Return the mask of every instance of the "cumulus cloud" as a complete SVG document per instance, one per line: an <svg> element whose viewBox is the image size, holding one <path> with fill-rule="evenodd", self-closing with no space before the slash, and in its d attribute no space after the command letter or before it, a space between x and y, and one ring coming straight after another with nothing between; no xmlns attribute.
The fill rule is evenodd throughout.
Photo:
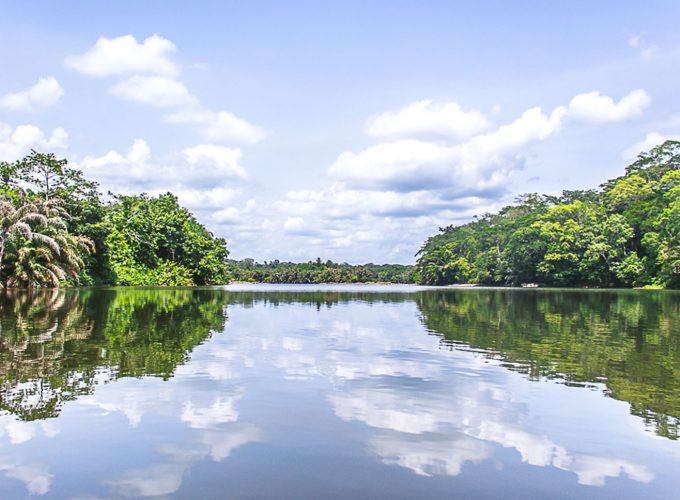
<svg viewBox="0 0 680 500"><path fill-rule="evenodd" d="M131 34L113 38L100 37L92 48L81 55L70 56L65 60L66 65L84 74L97 77L132 74L153 74L169 76L176 76L179 72L179 68L168 56L176 50L174 43L156 34L146 38L141 44Z"/></svg>
<svg viewBox="0 0 680 500"><path fill-rule="evenodd" d="M286 232L293 233L297 233L304 232L306 228L305 220L301 217L288 217L284 223L283 227Z"/></svg>
<svg viewBox="0 0 680 500"><path fill-rule="evenodd" d="M383 139L361 150L341 152L327 169L332 184L322 189L293 191L274 203L272 211L286 215L278 226L283 234L304 239L304 244L296 245L293 251L301 258L313 258L332 247L335 259L360 255L381 261L388 259L410 262L420 243L440 227L469 221L473 216L497 210L507 202L512 188L512 176L524 167L531 147L558 134L562 128L585 122L602 123L633 117L644 109L649 99L645 91L632 91L618 102L597 92L576 96L570 103L547 111L537 107L529 108L513 120L492 128L480 119L477 123L478 130L464 140L465 132L455 132L445 127L446 117L466 115L459 105L435 105L430 100L406 105L402 110L383 114L368 121L366 128L367 134Z"/></svg>
<svg viewBox="0 0 680 500"><path fill-rule="evenodd" d="M450 145L411 139L388 143L378 144L358 153L343 152L328 169L328 174L335 178L363 188L384 190L405 191L448 188L465 195L483 192L498 186L507 180L507 173L522 163L516 158L522 147L531 142L543 140L559 129L565 109L560 106L548 116L538 108L529 109L515 121L492 132L475 136L463 144Z"/></svg>
<svg viewBox="0 0 680 500"><path fill-rule="evenodd" d="M575 96L567 106L559 106L547 114L538 107L530 108L514 121L491 131L474 135L462 143L445 143L412 138L376 144L358 152L348 151L341 153L328 169L329 176L357 188L405 192L424 190L448 190L450 194L459 196L482 195L506 184L510 175L523 166L523 152L528 145L545 140L560 130L567 117L577 121L596 123L616 122L640 115L651 99L643 89L633 91L617 102L610 97L596 91ZM416 135L425 128L421 119L427 115L427 101L406 107L400 113L383 115L383 129L390 123L402 130L410 130ZM413 117L413 126L409 129L409 116ZM460 107L451 108L458 114Z"/></svg>
<svg viewBox="0 0 680 500"><path fill-rule="evenodd" d="M664 134L657 132L650 132L641 140L632 145L623 152L622 157L625 159L630 161L635 159L640 154L646 152L668 140L673 140L680 141L680 135L674 134Z"/></svg>
<svg viewBox="0 0 680 500"><path fill-rule="evenodd" d="M165 120L170 123L184 123L197 124L201 126L201 132L204 139L211 142L234 142L251 144L259 142L264 139L266 134L263 129L244 120L226 111L213 111L201 108L180 111L172 113L166 116Z"/></svg>
<svg viewBox="0 0 680 500"><path fill-rule="evenodd" d="M22 157L28 153L31 149L51 151L55 149L63 149L67 147L68 133L61 127L55 128L49 136L38 127L30 124L24 125L20 125L14 128L4 123L0 123L0 158L5 161L13 161Z"/></svg>
<svg viewBox="0 0 680 500"><path fill-rule="evenodd" d="M222 178L238 178L243 179L247 177L245 169L239 163L243 154L239 149L209 144L200 144L195 146L187 148L182 151L189 165L199 171L205 174L211 172L215 173Z"/></svg>
<svg viewBox="0 0 680 500"><path fill-rule="evenodd" d="M459 139L465 139L489 127L490 123L482 113L474 109L466 111L458 104L454 102L435 103L431 100L421 100L410 104L396 112L389 112L383 113L369 119L365 127L367 135L378 138L429 137L439 137Z"/></svg>
<svg viewBox="0 0 680 500"><path fill-rule="evenodd" d="M162 192L170 190L179 193L190 193L193 199L197 198L197 190L206 191L206 197L210 198L210 190L224 187L225 182L247 178L246 170L240 164L242 154L239 149L207 144L200 144L170 153L163 158L153 159L149 145L142 139L136 139L127 153L122 153L112 150L100 156L87 156L75 165L88 175L101 183L108 189L136 192L141 188L153 192Z"/></svg>
<svg viewBox="0 0 680 500"><path fill-rule="evenodd" d="M191 93L179 78L179 66L170 58L170 54L175 51L175 44L155 34L140 43L130 34L116 38L100 38L93 47L81 56L70 56L66 61L67 65L83 73L98 77L117 76L125 77L109 88L109 92L118 98L167 110L167 114L163 118L166 123L196 125L204 141L218 143L256 143L264 139L265 133L263 129L225 110L213 110L202 105L199 98Z"/></svg>
<svg viewBox="0 0 680 500"><path fill-rule="evenodd" d="M397 142L378 144L357 153L349 151L343 152L327 170L331 177L365 187L392 188L406 191L434 187L450 172L450 166L456 155L456 148L418 140L404 140Z"/></svg>
<svg viewBox="0 0 680 500"><path fill-rule="evenodd" d="M64 94L64 90L54 76L44 78L40 78L36 84L26 89L14 93L10 93L0 97L0 109L12 111L31 111L40 107L48 107L57 103Z"/></svg>
<svg viewBox="0 0 680 500"><path fill-rule="evenodd" d="M597 124L602 123L617 122L640 116L646 107L651 103L651 98L644 89L636 89L620 99L618 103L614 101L611 97L605 95L601 95L599 91L594 91L577 95L573 98L569 104L568 109L569 116L573 118L584 122Z"/></svg>
<svg viewBox="0 0 680 500"><path fill-rule="evenodd" d="M198 104L198 99L194 96L190 94L182 82L174 79L162 76L141 76L137 75L122 81L110 88L110 92L114 95L123 99L131 101L163 108L169 108L189 106L193 106Z"/></svg>
<svg viewBox="0 0 680 500"><path fill-rule="evenodd" d="M256 243L266 248L271 245L272 253L265 258L276 258L280 251L280 239L286 234L285 240L298 241L292 244L291 258L302 260L314 259L318 256L343 261L357 262L357 256L362 257L360 262L381 261L411 262L421 242L437 228L456 222L464 222L474 215L494 210L499 207L496 201L478 197L446 198L446 193L428 190L405 192L353 189L342 183L335 183L327 189L291 191L282 199L265 208L267 213L285 214L285 220L271 228L264 242L261 235Z"/></svg>

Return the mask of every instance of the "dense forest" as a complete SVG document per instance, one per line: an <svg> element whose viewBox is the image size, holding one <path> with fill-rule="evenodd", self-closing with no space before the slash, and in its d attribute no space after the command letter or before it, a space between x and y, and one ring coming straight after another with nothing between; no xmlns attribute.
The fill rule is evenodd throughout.
<svg viewBox="0 0 680 500"><path fill-rule="evenodd" d="M319 257L317 260L304 263L295 263L274 261L258 263L250 259L239 261L229 260L229 270L231 278L236 281L268 283L294 283L299 284L322 283L415 283L419 280L414 266L391 264L378 265L371 263L363 265L352 265L345 263L340 264L329 261L323 262Z"/></svg>
<svg viewBox="0 0 680 500"><path fill-rule="evenodd" d="M97 184L86 179L79 170L69 167L66 160L33 151L29 156L12 163L0 162L0 283L6 288L34 288L47 286L108 284L117 285L200 285L225 283L228 279L226 262L228 254L225 240L212 236L170 193L154 197L143 194L135 196L112 196L105 202L99 193Z"/></svg>
<svg viewBox="0 0 680 500"><path fill-rule="evenodd" d="M440 285L471 282L492 285L518 285L526 283L537 283L556 286L635 287L680 288L680 141L668 141L641 155L627 168L624 175L606 182L597 190L565 191L559 196L528 194L517 199L515 204L504 208L495 214L487 214L463 226L441 228L440 233L428 239L418 253L417 267L423 284Z"/></svg>

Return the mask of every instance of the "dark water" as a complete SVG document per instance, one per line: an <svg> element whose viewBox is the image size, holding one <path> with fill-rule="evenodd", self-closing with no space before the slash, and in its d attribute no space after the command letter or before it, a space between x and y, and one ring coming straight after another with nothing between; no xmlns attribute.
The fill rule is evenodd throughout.
<svg viewBox="0 0 680 500"><path fill-rule="evenodd" d="M183 498L677 498L680 490L680 295L672 292L418 289L411 287L243 287L223 289L105 289L38 293L0 292L0 497L101 498L168 496Z"/></svg>

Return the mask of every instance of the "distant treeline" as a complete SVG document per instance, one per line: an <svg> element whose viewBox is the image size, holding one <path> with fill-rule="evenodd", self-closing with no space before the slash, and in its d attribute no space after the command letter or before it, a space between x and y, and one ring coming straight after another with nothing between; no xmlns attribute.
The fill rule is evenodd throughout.
<svg viewBox="0 0 680 500"><path fill-rule="evenodd" d="M415 267L411 265L388 264L380 265L371 263L363 265L352 265L345 263L336 263L329 260L325 262L319 260L302 263L280 262L276 260L270 262L258 263L251 259L247 259L239 261L230 260L228 266L229 272L232 280L250 282L271 283L309 284L314 283L416 283L419 279Z"/></svg>
<svg viewBox="0 0 680 500"><path fill-rule="evenodd" d="M622 176L604 183L598 190L564 191L561 196L530 194L520 197L515 204L504 208L495 214L487 214L468 224L441 228L440 233L427 239L418 254L417 268L423 284L438 285L469 282L493 285L535 283L557 286L636 287L642 286L680 288L680 141L669 141L639 156Z"/></svg>

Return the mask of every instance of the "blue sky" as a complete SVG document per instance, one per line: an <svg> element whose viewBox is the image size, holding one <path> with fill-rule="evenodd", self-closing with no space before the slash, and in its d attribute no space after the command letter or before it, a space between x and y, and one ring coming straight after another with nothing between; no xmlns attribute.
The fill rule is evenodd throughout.
<svg viewBox="0 0 680 500"><path fill-rule="evenodd" d="M213 232L228 239L233 257L288 260L329 259L352 262L410 262L423 240L440 226L468 221L472 216L499 208L521 193L593 187L621 172L639 150L680 134L680 38L677 33L678 2L457 2L201 2L198 6L176 2L120 2L115 3L71 2L31 4L0 2L0 29L6 42L0 45L0 159L11 160L34 148L64 156L101 184L102 191L160 193L172 190Z"/></svg>

